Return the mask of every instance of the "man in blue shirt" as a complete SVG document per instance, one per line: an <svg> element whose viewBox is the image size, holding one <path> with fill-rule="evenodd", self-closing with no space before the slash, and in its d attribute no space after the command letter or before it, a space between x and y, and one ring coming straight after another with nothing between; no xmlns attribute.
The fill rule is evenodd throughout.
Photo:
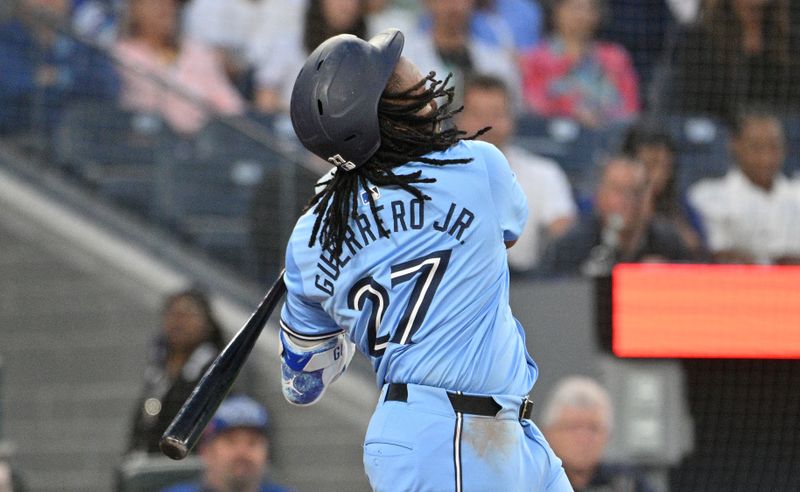
<svg viewBox="0 0 800 492"><path fill-rule="evenodd" d="M281 314L283 395L292 403L306 405L318 401L326 387L344 371L356 348L371 360L382 393L364 442L364 465L374 490L571 490L560 462L530 419L530 402L526 399L539 370L526 351L523 329L513 316L508 303L509 279L506 251L520 235L527 216L526 199L502 153L490 144L471 140L451 124L453 90L430 74L427 78L402 54L404 38L398 30L387 30L367 42L346 34L327 40L310 55L295 84L291 104L292 123L301 142L311 151L335 165L337 170L321 182L308 210L299 220L287 246L285 277L288 295Z"/></svg>
<svg viewBox="0 0 800 492"><path fill-rule="evenodd" d="M237 395L228 398L222 403L204 432L199 452L204 464L205 472L201 482L179 484L165 490L164 492L291 492L289 489L266 480L265 475L269 460L268 421L268 414L262 406L247 396Z"/></svg>

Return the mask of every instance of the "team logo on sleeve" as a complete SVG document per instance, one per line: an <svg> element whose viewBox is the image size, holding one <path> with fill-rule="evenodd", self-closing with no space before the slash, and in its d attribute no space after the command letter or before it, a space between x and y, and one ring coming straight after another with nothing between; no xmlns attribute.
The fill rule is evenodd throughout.
<svg viewBox="0 0 800 492"><path fill-rule="evenodd" d="M381 195L377 187L373 186L369 191L372 195L373 201L377 202ZM369 198L367 190L363 190L360 194L361 202L365 205L369 204Z"/></svg>

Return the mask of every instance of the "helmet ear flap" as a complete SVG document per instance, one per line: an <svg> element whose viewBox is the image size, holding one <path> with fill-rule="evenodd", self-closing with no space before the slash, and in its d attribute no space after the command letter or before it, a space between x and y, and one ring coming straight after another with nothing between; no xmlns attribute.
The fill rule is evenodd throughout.
<svg viewBox="0 0 800 492"><path fill-rule="evenodd" d="M380 148L380 132L377 111L379 101L400 57L404 42L403 34L394 28L378 34L368 42L351 35L339 35L328 39L310 54L296 80L291 97L290 114L293 126L299 139L308 150L343 170L348 171L364 164Z"/></svg>

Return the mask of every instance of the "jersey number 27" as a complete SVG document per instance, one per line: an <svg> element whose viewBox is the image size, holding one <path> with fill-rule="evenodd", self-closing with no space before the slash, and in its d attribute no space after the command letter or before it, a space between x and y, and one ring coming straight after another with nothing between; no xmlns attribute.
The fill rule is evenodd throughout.
<svg viewBox="0 0 800 492"><path fill-rule="evenodd" d="M381 326L383 316L390 303L389 291L370 276L364 277L354 284L348 295L348 307L352 309L363 310L367 301L371 301L371 310L367 328L369 355L375 357L382 356L389 342L400 344L409 344L414 334L422 324L438 287L443 277L449 261L451 250L441 250L419 258L391 266L391 288L417 278L405 310L394 332L379 337L378 332Z"/></svg>

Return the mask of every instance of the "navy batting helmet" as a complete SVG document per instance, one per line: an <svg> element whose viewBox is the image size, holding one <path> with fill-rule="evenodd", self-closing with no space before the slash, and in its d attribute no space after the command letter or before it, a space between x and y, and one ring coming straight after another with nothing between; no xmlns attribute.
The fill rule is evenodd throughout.
<svg viewBox="0 0 800 492"><path fill-rule="evenodd" d="M296 80L291 97L290 114L294 129L299 139L307 149L345 171L349 171L365 163L378 149L381 142L377 111L379 100L398 61L404 45L404 35L396 29L389 29L371 38L368 42L347 34L335 36L325 41L311 53Z"/></svg>

